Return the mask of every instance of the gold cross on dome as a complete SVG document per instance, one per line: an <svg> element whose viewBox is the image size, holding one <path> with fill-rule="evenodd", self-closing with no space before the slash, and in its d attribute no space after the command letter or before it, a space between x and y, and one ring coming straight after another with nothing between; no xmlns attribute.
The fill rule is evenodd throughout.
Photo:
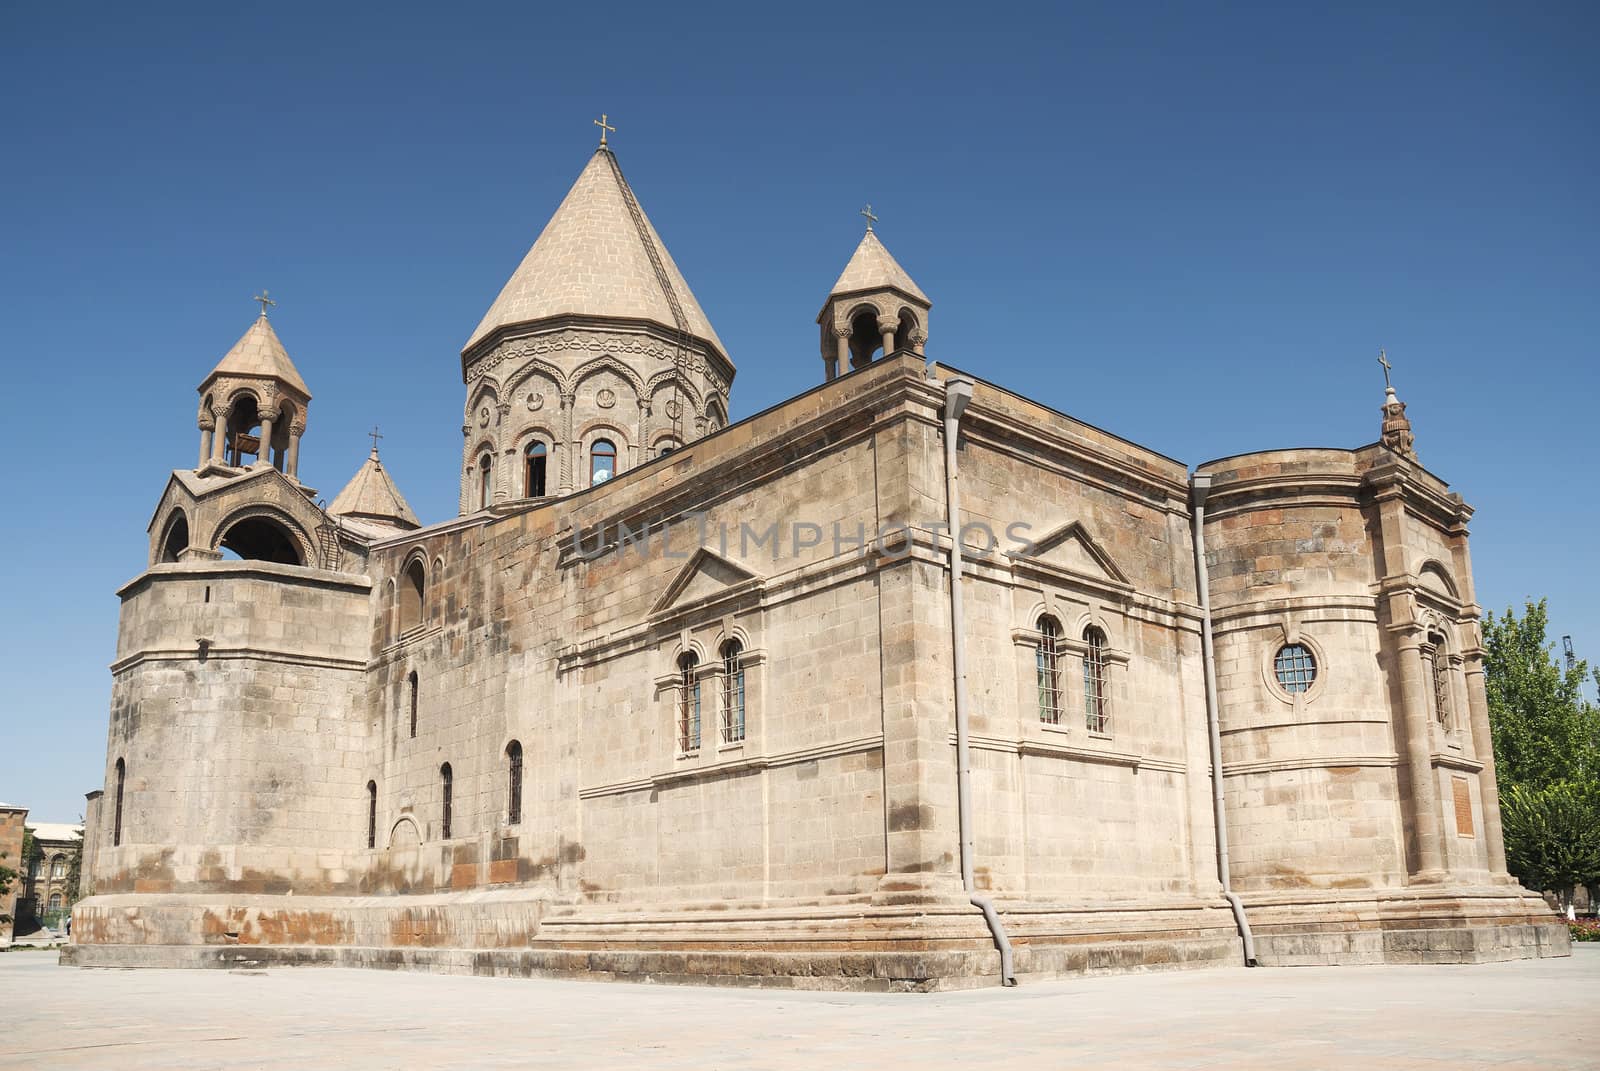
<svg viewBox="0 0 1600 1071"><path fill-rule="evenodd" d="M1386 389L1393 387L1390 381L1390 372L1392 365L1387 361L1385 351L1380 349L1379 363L1383 365Z"/></svg>
<svg viewBox="0 0 1600 1071"><path fill-rule="evenodd" d="M602 131L600 142L600 147L603 148L607 147L607 134L616 132L617 128L608 124L608 117L604 112L599 119L591 121L596 125L600 127Z"/></svg>
<svg viewBox="0 0 1600 1071"><path fill-rule="evenodd" d="M873 223L879 219L872 212L872 207L869 203L858 213L866 218L867 222L867 229L869 232L873 230Z"/></svg>
<svg viewBox="0 0 1600 1071"><path fill-rule="evenodd" d="M269 291L264 289L260 294L253 297L253 300L261 304L261 315L264 319L267 315L267 309L269 305L274 307L277 303L268 297Z"/></svg>

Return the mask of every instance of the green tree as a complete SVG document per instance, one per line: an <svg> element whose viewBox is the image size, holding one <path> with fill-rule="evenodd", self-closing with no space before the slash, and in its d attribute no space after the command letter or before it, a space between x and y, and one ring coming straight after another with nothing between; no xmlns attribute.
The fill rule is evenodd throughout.
<svg viewBox="0 0 1600 1071"><path fill-rule="evenodd" d="M1528 602L1520 620L1509 607L1503 618L1490 614L1484 624L1485 682L1498 775L1502 785L1544 786L1560 781L1593 784L1600 780L1600 711L1582 700L1582 687L1589 670L1582 660L1568 669L1559 663L1547 638L1548 619L1546 601Z"/></svg>
<svg viewBox="0 0 1600 1071"><path fill-rule="evenodd" d="M1600 710L1583 699L1582 686L1589 673L1583 661L1567 668L1558 661L1547 635L1548 617L1545 600L1527 603L1521 619L1510 609L1501 617L1490 614L1484 625L1485 683L1502 806L1508 869L1531 889L1556 891L1565 905L1575 884L1600 884Z"/></svg>
<svg viewBox="0 0 1600 1071"><path fill-rule="evenodd" d="M1516 784L1502 794L1502 817L1506 838L1508 867L1528 888L1556 891L1563 909L1568 906L1575 885L1592 883L1600 873L1600 824L1596 823L1595 793L1566 780L1539 788Z"/></svg>

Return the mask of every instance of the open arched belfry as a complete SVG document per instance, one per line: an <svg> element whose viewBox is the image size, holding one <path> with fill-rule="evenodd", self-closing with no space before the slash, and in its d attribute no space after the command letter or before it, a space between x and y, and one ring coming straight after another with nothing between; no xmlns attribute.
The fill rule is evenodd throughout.
<svg viewBox="0 0 1600 1071"><path fill-rule="evenodd" d="M198 464L172 472L149 527L149 567L123 587L103 785L89 795L83 884L66 962L90 965L344 964L501 974L586 975L918 991L1075 972L1223 964L1466 962L1566 953L1565 926L1506 874L1464 500L1418 461L1411 424L1392 388L1369 446L1265 451L1188 466L956 368L928 343L931 302L869 226L817 316L824 367L813 389L729 425L732 361L603 143L460 352L464 392L460 501L421 526L376 447L329 506L300 481L310 392L264 311L202 385Z"/></svg>

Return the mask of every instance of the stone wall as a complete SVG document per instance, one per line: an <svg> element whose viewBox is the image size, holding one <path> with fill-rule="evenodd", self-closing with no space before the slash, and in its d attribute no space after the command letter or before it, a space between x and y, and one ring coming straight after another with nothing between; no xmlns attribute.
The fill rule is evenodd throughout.
<svg viewBox="0 0 1600 1071"><path fill-rule="evenodd" d="M16 872L9 889L0 899L0 948L11 943L18 902L27 884L27 868L22 857L25 820L28 808L0 806L0 864Z"/></svg>
<svg viewBox="0 0 1600 1071"><path fill-rule="evenodd" d="M94 887L100 892L236 889L249 891L352 887L348 857L364 825L364 785L370 776L366 728L360 716L370 583L360 577L260 562L225 561L157 565L125 588L113 687L103 808L117 809L118 761L124 764L120 831L114 814L102 814L91 853Z"/></svg>

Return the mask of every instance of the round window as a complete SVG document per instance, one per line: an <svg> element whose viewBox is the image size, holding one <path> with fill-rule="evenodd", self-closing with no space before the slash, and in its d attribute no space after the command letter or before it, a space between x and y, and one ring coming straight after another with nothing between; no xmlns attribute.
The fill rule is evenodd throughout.
<svg viewBox="0 0 1600 1071"><path fill-rule="evenodd" d="M1310 648L1300 643L1289 643L1280 648L1274 657L1274 671L1277 682L1287 692L1291 694L1308 692L1315 680L1317 672L1316 660Z"/></svg>

